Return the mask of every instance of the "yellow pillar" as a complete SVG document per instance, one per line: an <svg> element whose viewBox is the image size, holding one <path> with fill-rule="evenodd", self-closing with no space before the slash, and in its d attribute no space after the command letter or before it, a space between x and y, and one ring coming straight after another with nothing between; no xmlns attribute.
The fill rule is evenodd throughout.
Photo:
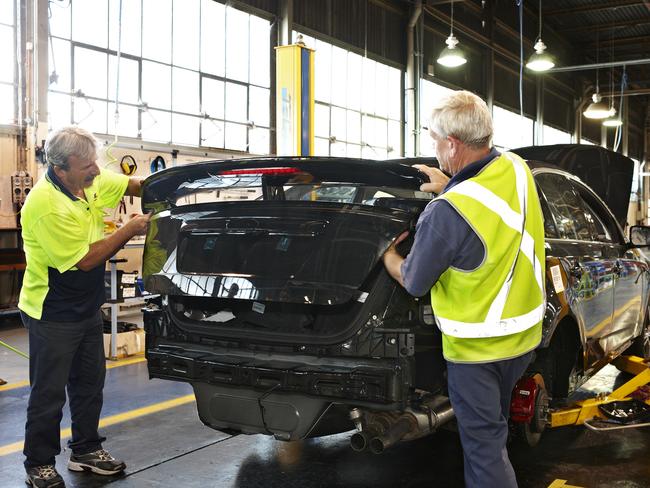
<svg viewBox="0 0 650 488"><path fill-rule="evenodd" d="M276 47L276 132L277 154L281 156L312 156L314 152L314 50L298 44Z"/></svg>

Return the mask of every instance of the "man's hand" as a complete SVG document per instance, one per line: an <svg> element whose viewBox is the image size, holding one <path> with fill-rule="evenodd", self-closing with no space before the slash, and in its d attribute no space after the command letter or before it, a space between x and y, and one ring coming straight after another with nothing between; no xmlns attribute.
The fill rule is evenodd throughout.
<svg viewBox="0 0 650 488"><path fill-rule="evenodd" d="M132 214L130 221L124 226L128 229L128 233L132 236L141 235L145 235L147 231L152 214L152 213L142 215L140 214Z"/></svg>
<svg viewBox="0 0 650 488"><path fill-rule="evenodd" d="M391 245L391 247L395 248L395 251L397 245L405 240L409 235L409 231L405 231L397 237L393 242Z"/></svg>
<svg viewBox="0 0 650 488"><path fill-rule="evenodd" d="M144 215L133 214L131 220L112 234L103 239L90 244L88 253L76 264L77 268L83 271L89 271L100 265L102 265L133 237L137 235L142 235L146 234L152 213Z"/></svg>
<svg viewBox="0 0 650 488"><path fill-rule="evenodd" d="M141 177L130 177L127 188L125 192L125 196L141 197L141 192L142 182L145 180Z"/></svg>
<svg viewBox="0 0 650 488"><path fill-rule="evenodd" d="M388 272L400 285L404 286L401 274L401 265L404 259L397 251L396 246L403 241L409 236L409 232L405 231L396 238L383 255L382 260Z"/></svg>
<svg viewBox="0 0 650 488"><path fill-rule="evenodd" d="M451 179L437 168L431 167L421 164L416 164L412 166L425 174L429 177L430 182L421 185L420 190L426 192L431 192L437 194L441 193L449 181Z"/></svg>

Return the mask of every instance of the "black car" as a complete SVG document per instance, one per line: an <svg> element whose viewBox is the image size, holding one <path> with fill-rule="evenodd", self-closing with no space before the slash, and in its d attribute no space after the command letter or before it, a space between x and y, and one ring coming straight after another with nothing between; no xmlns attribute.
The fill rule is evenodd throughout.
<svg viewBox="0 0 650 488"><path fill-rule="evenodd" d="M160 295L145 308L146 352L150 376L192 383L201 420L215 429L246 433L264 433L285 441L357 429L351 440L353 448L380 452L395 442L425 436L454 417L447 396L440 337L428 297L413 298L388 276L381 261L382 254L401 231L414 228L418 216L433 196L418 190L426 177L407 162L324 158L265 158L198 163L159 172L145 180L142 210L155 212L146 240L143 270L146 291ZM627 158L612 165L607 158L614 154L597 148L598 160L582 161L579 146L549 147L533 159L558 163L530 162L544 209L547 244L547 310L544 323L544 338L530 372L542 374L550 397L564 400L579 384L634 343L641 354L648 354L648 266L640 251L625 240L620 224L626 211L632 172ZM582 165L617 187L613 192L606 184L600 196L567 171ZM625 212L612 214L604 203L611 194L626 194ZM645 245L645 228L636 228L639 244ZM412 241L400 243L405 254Z"/></svg>

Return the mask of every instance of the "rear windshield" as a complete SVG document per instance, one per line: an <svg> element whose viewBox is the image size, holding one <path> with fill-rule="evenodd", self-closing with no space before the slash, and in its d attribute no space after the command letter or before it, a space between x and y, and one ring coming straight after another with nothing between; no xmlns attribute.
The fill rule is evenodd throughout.
<svg viewBox="0 0 650 488"><path fill-rule="evenodd" d="M375 205L386 199L405 199L430 200L432 195L425 192L401 188L382 187L344 182L318 182L308 181L312 175L304 173L287 175L214 175L180 185L175 204L179 206L213 202L233 201L274 200L322 202L329 202L351 204Z"/></svg>

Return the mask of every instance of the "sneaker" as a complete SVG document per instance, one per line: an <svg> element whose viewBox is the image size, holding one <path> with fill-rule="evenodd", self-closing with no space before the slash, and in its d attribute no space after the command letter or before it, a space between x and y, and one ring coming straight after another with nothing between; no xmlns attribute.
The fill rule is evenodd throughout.
<svg viewBox="0 0 650 488"><path fill-rule="evenodd" d="M27 485L37 488L65 488L65 482L56 470L54 465L44 465L42 466L34 467L26 469L27 477L25 481Z"/></svg>
<svg viewBox="0 0 650 488"><path fill-rule="evenodd" d="M90 471L97 474L104 475L115 475L125 470L126 466L124 462L113 458L105 449L101 449L94 452L80 455L71 454L68 464L68 469L74 471Z"/></svg>

